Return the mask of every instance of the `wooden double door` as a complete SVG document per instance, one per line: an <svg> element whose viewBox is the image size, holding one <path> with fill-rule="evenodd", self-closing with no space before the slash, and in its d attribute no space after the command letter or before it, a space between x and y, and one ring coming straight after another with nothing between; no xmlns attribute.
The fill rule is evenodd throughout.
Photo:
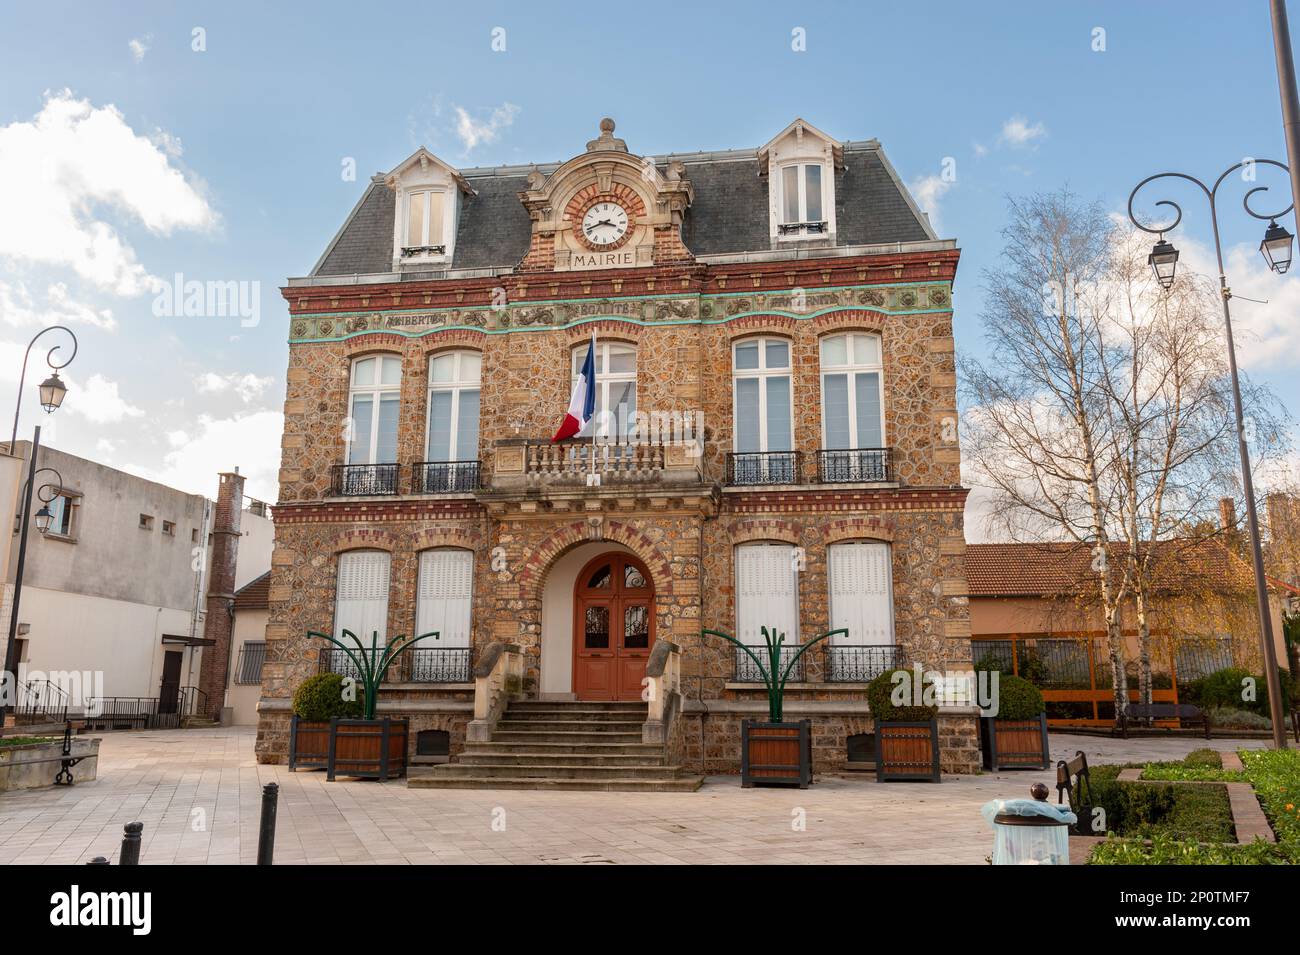
<svg viewBox="0 0 1300 955"><path fill-rule="evenodd" d="M574 659L573 687L577 699L596 701L641 700L647 660L654 637L654 596L652 580L645 566L630 554L610 553L592 560L581 571L575 584Z"/></svg>

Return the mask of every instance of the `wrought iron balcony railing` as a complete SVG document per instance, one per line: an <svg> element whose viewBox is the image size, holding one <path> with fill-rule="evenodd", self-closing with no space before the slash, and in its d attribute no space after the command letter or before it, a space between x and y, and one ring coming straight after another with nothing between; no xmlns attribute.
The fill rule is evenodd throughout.
<svg viewBox="0 0 1300 955"><path fill-rule="evenodd" d="M400 467L395 463L378 464L332 465L330 493L334 496L359 496L396 495L398 491Z"/></svg>
<svg viewBox="0 0 1300 955"><path fill-rule="evenodd" d="M818 474L820 483L853 483L894 482L890 448L867 448L862 449L823 449L818 452Z"/></svg>
<svg viewBox="0 0 1300 955"><path fill-rule="evenodd" d="M750 656L737 647L734 651L735 664L732 681L742 683L762 683L763 680L758 668ZM795 663L789 674L788 682L804 682L805 678L804 664L807 654L803 654ZM783 646L779 653L781 675L799 650L799 646ZM765 668L769 666L769 651L765 645L746 645L763 663Z"/></svg>
<svg viewBox="0 0 1300 955"><path fill-rule="evenodd" d="M421 462L412 465L412 494L422 494L472 492L480 488L480 463L476 460L463 461L435 462Z"/></svg>
<svg viewBox="0 0 1300 955"><path fill-rule="evenodd" d="M472 648L441 647L429 648L416 647L409 651L410 670L409 678L412 682L425 683L473 683L472 666Z"/></svg>
<svg viewBox="0 0 1300 955"><path fill-rule="evenodd" d="M895 645L865 645L855 646L833 645L825 648L825 672L827 682L868 682L885 671L906 666L906 657L901 648Z"/></svg>
<svg viewBox="0 0 1300 955"><path fill-rule="evenodd" d="M810 234L825 234L828 227L828 221L818 221L816 222L799 222L778 224L778 235Z"/></svg>
<svg viewBox="0 0 1300 955"><path fill-rule="evenodd" d="M728 453L726 459L726 484L735 486L752 485L775 485L796 484L800 482L801 468L801 452L794 451Z"/></svg>

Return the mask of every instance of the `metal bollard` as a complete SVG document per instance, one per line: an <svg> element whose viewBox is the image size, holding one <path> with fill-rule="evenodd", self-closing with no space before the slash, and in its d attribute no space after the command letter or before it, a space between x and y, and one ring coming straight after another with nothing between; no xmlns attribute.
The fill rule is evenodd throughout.
<svg viewBox="0 0 1300 955"><path fill-rule="evenodd" d="M137 821L125 825L119 861L119 865L139 865L143 824Z"/></svg>
<svg viewBox="0 0 1300 955"><path fill-rule="evenodd" d="M257 859L257 865L273 865L273 859L278 799L278 784L273 782L263 786Z"/></svg>

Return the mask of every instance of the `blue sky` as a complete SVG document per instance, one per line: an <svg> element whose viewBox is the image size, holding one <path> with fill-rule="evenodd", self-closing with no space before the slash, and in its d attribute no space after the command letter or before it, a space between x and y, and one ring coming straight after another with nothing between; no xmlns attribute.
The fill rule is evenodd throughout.
<svg viewBox="0 0 1300 955"><path fill-rule="evenodd" d="M0 214L0 394L11 400L22 343L48 320L74 321L82 350L68 372L75 386L53 429L58 446L197 491L215 492L215 470L239 465L250 477L249 493L273 499L286 350L286 311L277 289L286 276L305 275L358 197L369 174L391 168L421 144L460 166L564 159L579 151L609 114L634 153L760 146L798 114L839 139L880 138L902 179L917 186L942 235L957 238L963 252L955 299L959 349L980 352L981 272L997 262L1005 195L1069 186L1118 210L1139 178L1169 167L1209 177L1247 155L1285 160L1267 6L1256 3L892 3L420 4L404 9L347 4L6 4L0 8L0 173L38 169L22 149L45 150L69 171L42 185L65 216ZM1235 246L1233 287L1272 305L1239 304L1246 366L1300 410L1294 359L1300 302L1295 276L1268 278L1256 260L1261 225L1243 216L1234 193L1224 203L1225 240ZM141 275L170 279L177 271L189 279L261 283L260 321L157 316ZM1194 261L1209 240L1208 214L1189 204L1182 242ZM90 267L69 249L107 235L116 243ZM10 176L8 205L31 198L33 176ZM926 185L950 156L957 178L945 189ZM38 421L29 391L22 432ZM505 52L491 49L495 27L505 28ZM59 116L79 127L76 136L59 136ZM806 51L791 50L794 29L805 30ZM356 182L340 175L348 158L356 160ZM1092 49L1098 27L1105 31L1105 51ZM194 28L202 28L205 50L194 51ZM27 239L44 228L42 253Z"/></svg>

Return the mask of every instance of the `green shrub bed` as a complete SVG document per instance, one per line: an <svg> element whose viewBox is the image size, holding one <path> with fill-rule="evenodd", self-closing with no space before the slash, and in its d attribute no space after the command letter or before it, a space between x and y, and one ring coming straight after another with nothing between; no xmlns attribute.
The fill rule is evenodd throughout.
<svg viewBox="0 0 1300 955"><path fill-rule="evenodd" d="M1154 762L1146 764L1141 778L1145 780L1187 782L1235 782L1246 781L1246 774L1241 771L1222 769L1222 757L1217 751L1209 749L1201 749L1192 752L1181 761L1167 762Z"/></svg>

